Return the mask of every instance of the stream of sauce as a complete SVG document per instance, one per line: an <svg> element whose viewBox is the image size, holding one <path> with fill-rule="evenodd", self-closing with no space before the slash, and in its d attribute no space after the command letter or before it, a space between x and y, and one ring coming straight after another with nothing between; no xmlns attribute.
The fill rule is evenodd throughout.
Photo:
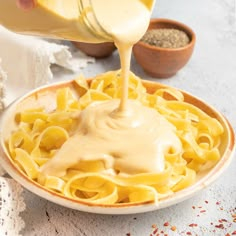
<svg viewBox="0 0 236 236"><path fill-rule="evenodd" d="M128 97L128 79L129 75L132 50L133 45L140 40L145 33L148 27L150 19L150 9L142 2L138 0L113 0L109 1L103 0L92 0L92 4L94 9L94 12L99 23L106 32L111 35L118 49L120 57L121 67L122 89L122 93L121 100L118 111L122 113L122 112L126 112L127 108L126 106Z"/></svg>

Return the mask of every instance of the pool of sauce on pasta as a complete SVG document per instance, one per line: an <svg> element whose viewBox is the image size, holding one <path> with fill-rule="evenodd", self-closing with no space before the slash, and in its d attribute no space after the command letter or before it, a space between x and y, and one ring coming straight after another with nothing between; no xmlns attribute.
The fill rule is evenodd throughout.
<svg viewBox="0 0 236 236"><path fill-rule="evenodd" d="M60 177L65 175L67 170L76 166L82 161L101 161L107 170L112 170L114 174L131 174L161 172L165 169L164 154L169 151L176 152L181 151L181 143L175 132L175 127L171 124L155 110L144 106L137 101L128 99L128 84L132 47L144 34L149 24L150 14L150 9L138 0L130 0L125 2L126 6L126 10L121 12L120 2L116 1L106 2L106 8L105 10L101 1L93 1L93 6L95 10L97 19L105 30L112 36L119 52L121 64L122 90L121 99L102 102L97 102L89 106L80 113L79 118L79 124L75 134L69 138L57 152L54 157L41 167L41 171L46 175L51 175ZM116 9L117 13L112 12L107 9Z"/></svg>

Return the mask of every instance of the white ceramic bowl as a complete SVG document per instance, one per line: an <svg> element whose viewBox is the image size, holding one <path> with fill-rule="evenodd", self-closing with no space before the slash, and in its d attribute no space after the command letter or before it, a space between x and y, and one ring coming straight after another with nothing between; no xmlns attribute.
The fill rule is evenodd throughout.
<svg viewBox="0 0 236 236"><path fill-rule="evenodd" d="M197 182L192 186L173 194L166 198L161 200L158 204L151 203L143 204L134 204L131 206L105 206L81 203L80 201L70 199L44 188L37 183L31 180L25 175L17 169L10 157L5 142L5 138L12 129L16 112L24 106L24 102L26 98L33 97L39 92L47 90L51 91L51 95L55 94L56 89L67 86L74 87L74 81L66 81L42 87L35 90L29 93L17 100L6 109L1 116L1 127L0 150L0 163L9 174L24 187L35 194L50 201L61 205L70 208L82 211L103 214L129 214L147 212L170 206L189 198L201 190L205 188L219 177L230 163L233 157L233 153L235 145L235 139L233 129L225 117L219 112L201 100L187 93L182 91L185 97L185 101L195 105L213 117L215 117L222 125L225 131L223 137L223 141L220 148L221 158L219 162L208 172L198 176ZM143 83L149 92L152 93L158 88L167 87L159 83L143 81ZM50 104L49 98L43 98L42 103Z"/></svg>

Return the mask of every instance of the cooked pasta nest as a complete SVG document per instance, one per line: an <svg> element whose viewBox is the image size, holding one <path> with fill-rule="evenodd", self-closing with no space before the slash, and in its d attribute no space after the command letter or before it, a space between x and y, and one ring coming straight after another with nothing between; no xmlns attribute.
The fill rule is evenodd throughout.
<svg viewBox="0 0 236 236"><path fill-rule="evenodd" d="M60 178L55 176L43 176L40 171L41 166L53 157L55 153L72 134L77 124L79 112L93 102L120 98L121 92L121 84L120 71L113 71L97 76L88 82L82 75L73 82L74 87L59 87L55 92L55 108L49 109L45 106L23 110L16 114L17 129L13 131L7 141L8 150L12 160L19 170L32 180L37 182L48 190L75 200L81 203L97 205L121 205L143 204L153 202L157 203L162 199L195 183L198 173L212 168L220 158L219 146L222 140L223 128L217 119L213 118L197 107L184 101L184 96L180 91L173 88L165 87L156 90L149 93L138 77L131 73L129 79L129 99L137 99L145 106L154 108L176 127L176 133L181 141L183 148L182 153L166 153L165 158L165 170L160 173L143 173L127 176L123 176L106 173L101 162L97 161L87 163L82 161L74 168L68 169L66 175ZM40 92L36 95L40 100Z"/></svg>

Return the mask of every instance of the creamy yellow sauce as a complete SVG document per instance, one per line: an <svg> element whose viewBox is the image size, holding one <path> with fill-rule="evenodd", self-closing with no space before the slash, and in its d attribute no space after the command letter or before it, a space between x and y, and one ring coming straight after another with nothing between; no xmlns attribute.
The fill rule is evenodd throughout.
<svg viewBox="0 0 236 236"><path fill-rule="evenodd" d="M81 112L79 116L79 125L74 135L69 138L51 160L46 163L41 169L42 173L60 177L66 174L67 169L75 167L82 161L88 161L101 160L106 170L111 170L116 174L130 174L162 172L165 167L164 155L168 152L180 152L181 148L181 143L175 132L175 128L155 110L141 105L138 101L128 100L128 82L132 49L133 45L140 40L146 31L149 24L150 17L153 1L125 0L100 0L82 1L90 6L90 1L93 7L93 14L86 14L87 19L95 26L96 35L87 30L85 22L85 16L80 16L79 20L76 18L79 14L76 0L69 1L62 6L53 4L51 10L49 4L47 8L37 7L33 10L14 20L7 16L10 9L12 14L19 16L19 10L15 6L14 0L1 2L0 15L0 21L4 23L14 30L20 31L15 25L15 20L23 24L29 16L33 18L32 25L29 21L21 31L33 31L38 32L43 35L58 37L63 37L67 39L79 41L114 41L118 49L121 63L122 90L121 99L106 102L94 103ZM72 5L73 9L67 9Z"/></svg>
<svg viewBox="0 0 236 236"><path fill-rule="evenodd" d="M158 114L156 110L145 107L137 101L133 100L128 100L127 105L127 113L122 117L116 110L119 104L119 100L109 100L111 101L94 103L81 112L79 119L79 124L78 129L74 135L70 138L65 143L52 159L43 166L42 171L46 174L60 177L65 175L68 168L74 167L81 161L102 161L106 170L113 169L116 174L125 174L152 173L164 171L164 154L170 152L175 152L179 153L182 149L181 143L175 132L175 127L171 124L162 116Z"/></svg>

